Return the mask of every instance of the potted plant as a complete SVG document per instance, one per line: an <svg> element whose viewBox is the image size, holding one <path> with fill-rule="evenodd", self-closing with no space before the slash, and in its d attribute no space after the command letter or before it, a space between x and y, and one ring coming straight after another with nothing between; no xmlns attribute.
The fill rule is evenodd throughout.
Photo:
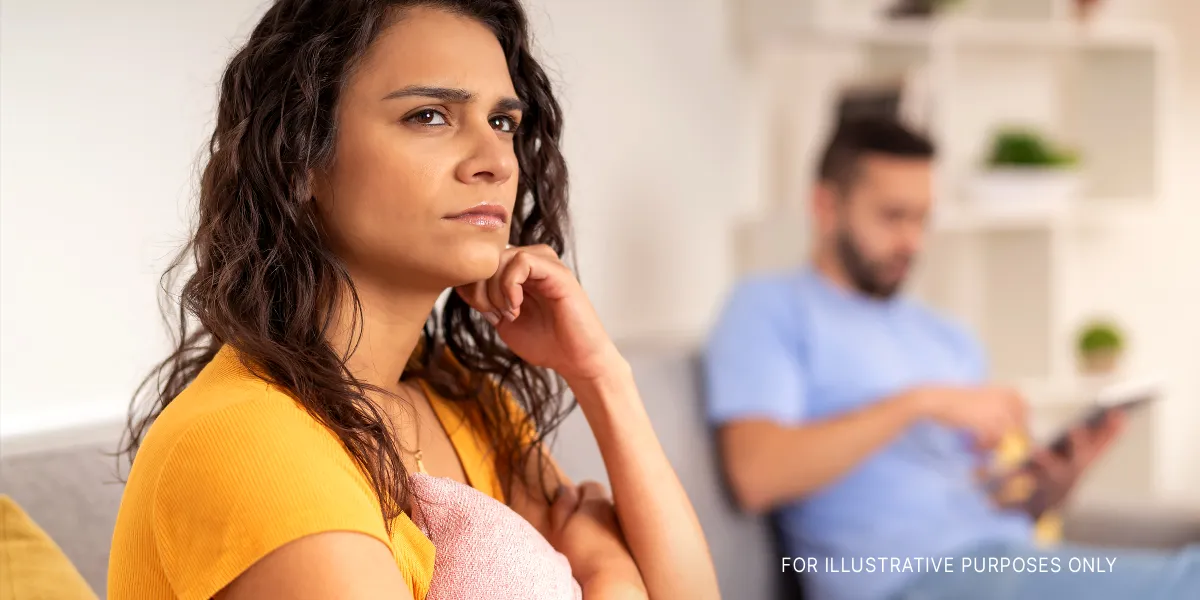
<svg viewBox="0 0 1200 600"><path fill-rule="evenodd" d="M969 195L979 207L992 211L1054 213L1068 210L1082 188L1077 166L1080 158L1073 150L1057 147L1033 129L1007 128L999 131L993 139L984 170L976 177Z"/></svg>
<svg viewBox="0 0 1200 600"><path fill-rule="evenodd" d="M1114 323L1107 321L1094 321L1081 328L1077 343L1077 350L1082 369L1085 373L1098 375L1109 374L1115 371L1119 364L1124 347L1124 336L1121 331Z"/></svg>

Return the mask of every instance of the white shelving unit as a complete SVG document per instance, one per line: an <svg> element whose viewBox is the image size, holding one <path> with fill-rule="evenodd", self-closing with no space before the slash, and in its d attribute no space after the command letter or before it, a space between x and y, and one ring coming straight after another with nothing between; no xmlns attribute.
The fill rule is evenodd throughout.
<svg viewBox="0 0 1200 600"><path fill-rule="evenodd" d="M770 197L762 213L742 228L740 265L747 271L795 263L807 249L803 221L814 166L834 114L836 95L844 85L864 80L900 80L916 91L918 102L903 109L906 115L928 131L938 145L937 207L930 244L912 290L929 303L960 319L979 334L988 349L996 378L1020 385L1044 417L1037 428L1048 432L1078 412L1102 382L1078 376L1072 351L1075 332L1085 319L1112 308L1091 302L1104 294L1089 250L1113 232L1153 219L1163 194L1176 53L1168 33L1154 24L1110 18L1081 24L1075 18L1072 0L967 0L964 6L934 20L890 21L878 16L891 0L745 0L736 3L737 40L747 64L771 95L765 104L771 115L774 155L768 170ZM978 171L996 128L1012 125L1031 126L1080 150L1083 193L1068 210L999 214L979 210L968 199L967 184ZM1153 417L1137 420L1139 445L1118 457L1125 479L1135 472L1146 481L1123 480L1128 489L1153 488Z"/></svg>

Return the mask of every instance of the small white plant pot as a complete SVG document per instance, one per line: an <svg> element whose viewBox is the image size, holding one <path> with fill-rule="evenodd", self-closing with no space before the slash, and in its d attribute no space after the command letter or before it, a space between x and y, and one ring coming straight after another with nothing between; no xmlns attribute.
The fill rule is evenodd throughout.
<svg viewBox="0 0 1200 600"><path fill-rule="evenodd" d="M1079 364L1081 372L1086 375L1110 375L1117 371L1121 361L1122 353L1120 350L1112 349L1106 349L1080 353L1079 358Z"/></svg>
<svg viewBox="0 0 1200 600"><path fill-rule="evenodd" d="M1038 168L995 168L980 173L970 181L968 196L971 204L977 211L1000 216L1050 216L1063 214L1071 210L1082 189L1082 178L1077 171L1070 169Z"/></svg>

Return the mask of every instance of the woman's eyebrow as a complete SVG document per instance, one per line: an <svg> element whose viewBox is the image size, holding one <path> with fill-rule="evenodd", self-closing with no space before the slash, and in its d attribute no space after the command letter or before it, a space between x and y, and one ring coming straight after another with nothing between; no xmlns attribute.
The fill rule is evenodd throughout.
<svg viewBox="0 0 1200 600"><path fill-rule="evenodd" d="M496 105L496 110L512 112L520 112L525 113L528 109L528 104L519 98L511 97L505 97L498 101Z"/></svg>
<svg viewBox="0 0 1200 600"><path fill-rule="evenodd" d="M470 92L464 89L432 86L411 85L394 91L386 95L382 100L388 100L415 96L431 98L453 103L466 103L472 100L475 96Z"/></svg>
<svg viewBox="0 0 1200 600"><path fill-rule="evenodd" d="M408 97L418 97L431 98L450 103L468 103L476 98L475 94L465 89L434 86L411 85L394 91L386 95L383 100L389 100ZM506 97L499 100L496 105L496 109L506 111L520 111L524 112L527 108L527 104L518 98L512 97Z"/></svg>

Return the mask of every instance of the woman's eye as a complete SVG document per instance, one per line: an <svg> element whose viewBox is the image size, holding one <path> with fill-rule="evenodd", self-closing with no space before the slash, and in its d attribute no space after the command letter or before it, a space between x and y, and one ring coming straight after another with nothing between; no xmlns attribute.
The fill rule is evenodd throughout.
<svg viewBox="0 0 1200 600"><path fill-rule="evenodd" d="M447 124L445 116L437 110L429 109L425 109L414 114L407 119L415 124L429 126L441 126Z"/></svg>
<svg viewBox="0 0 1200 600"><path fill-rule="evenodd" d="M518 127L516 120L511 117L503 115L498 115L490 118L489 122L493 128L504 133L514 133Z"/></svg>

